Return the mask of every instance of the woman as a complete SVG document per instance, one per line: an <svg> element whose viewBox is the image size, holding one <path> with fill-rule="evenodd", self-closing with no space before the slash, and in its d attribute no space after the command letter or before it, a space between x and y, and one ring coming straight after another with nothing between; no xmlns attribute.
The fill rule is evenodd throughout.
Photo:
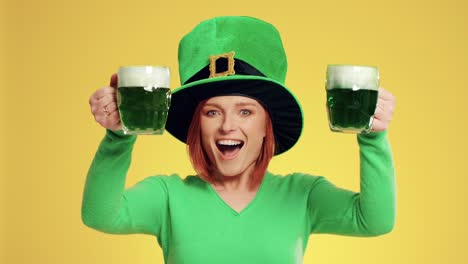
<svg viewBox="0 0 468 264"><path fill-rule="evenodd" d="M393 113L394 99L390 93L381 89L372 133L357 135L360 150L361 174L361 192L357 193L335 187L323 177L294 173L286 176L274 175L266 171L271 158L290 149L298 141L302 128L302 111L296 98L284 85L287 63L279 33L268 23L249 17L218 17L202 22L181 40L179 48L179 71L183 86L174 91L166 129L174 136L187 144L192 164L199 175L182 178L178 175L149 177L130 189L124 190L125 178L130 164L132 148L137 137L122 134L115 98L116 75L111 76L111 85L95 92L90 99L91 110L97 122L107 129L106 136L99 147L88 174L83 200L82 217L85 224L100 231L119 234L138 233L155 235L163 251L165 263L301 263L310 233L325 233L358 236L374 236L387 233L393 228L395 208L394 174L391 153L386 134Z"/></svg>

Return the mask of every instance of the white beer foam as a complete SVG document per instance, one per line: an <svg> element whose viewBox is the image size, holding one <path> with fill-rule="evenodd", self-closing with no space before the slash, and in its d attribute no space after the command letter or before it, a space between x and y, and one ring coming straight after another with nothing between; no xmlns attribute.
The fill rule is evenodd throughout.
<svg viewBox="0 0 468 264"><path fill-rule="evenodd" d="M327 70L327 76L326 89L349 89L358 90L362 89L369 90L378 90L379 84L379 72L377 67L365 66L343 65L328 65Z"/></svg>
<svg viewBox="0 0 468 264"><path fill-rule="evenodd" d="M162 87L169 88L170 76L170 72L168 67L158 66L126 66L124 67L120 67L118 71L118 87L144 87L150 89L154 87Z"/></svg>

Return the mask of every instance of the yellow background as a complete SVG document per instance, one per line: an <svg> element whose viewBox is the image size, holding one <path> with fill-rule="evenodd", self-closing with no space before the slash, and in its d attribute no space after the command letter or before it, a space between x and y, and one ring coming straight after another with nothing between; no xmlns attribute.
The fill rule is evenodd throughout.
<svg viewBox="0 0 468 264"><path fill-rule="evenodd" d="M468 27L468 2L460 0L326 1L294 0L285 1L243 0L232 1L92 0L71 1L57 0L2 0L0 7L0 118L1 158L0 263L162 263L162 253L154 237L140 235L117 236L100 233L83 226L80 219L81 197L87 170L104 132L89 113L88 97L97 89L108 84L109 77L120 65L137 64L166 64L172 69L171 88L178 87L177 46L180 38L202 20L218 15L246 15L258 17L274 24L281 32L289 62L289 69L286 83L300 99L305 113L305 126L302 137L294 149L274 159L269 170L278 173L298 171L324 175L339 186L358 190L358 151L355 136L329 132L326 118L324 82L325 66L331 63L347 63L377 65L381 73L381 85L391 91L397 98L396 111L389 132L396 167L398 194L397 222L393 233L375 238L358 238L323 235L312 236L303 263L468 263L467 162L467 126ZM184 146L166 133L162 136L142 136L137 141L127 182L129 186L152 174L179 172L182 176L192 172Z"/></svg>

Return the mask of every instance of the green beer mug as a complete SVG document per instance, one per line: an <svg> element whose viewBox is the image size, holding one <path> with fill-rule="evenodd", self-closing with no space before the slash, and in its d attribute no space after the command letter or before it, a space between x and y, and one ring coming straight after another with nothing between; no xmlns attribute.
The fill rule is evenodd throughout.
<svg viewBox="0 0 468 264"><path fill-rule="evenodd" d="M371 130L378 99L379 77L379 72L377 67L367 66L345 65L328 65L326 75L327 110L330 129L335 132L356 133L369 133Z"/></svg>
<svg viewBox="0 0 468 264"><path fill-rule="evenodd" d="M168 67L158 66L124 66L119 68L118 73L117 103L124 134L151 135L159 135L163 133L166 122L171 98L170 83L170 72Z"/></svg>

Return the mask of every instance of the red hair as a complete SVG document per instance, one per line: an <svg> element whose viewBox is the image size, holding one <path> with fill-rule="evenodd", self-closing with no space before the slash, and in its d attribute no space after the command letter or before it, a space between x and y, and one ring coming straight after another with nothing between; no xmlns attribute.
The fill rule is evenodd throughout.
<svg viewBox="0 0 468 264"><path fill-rule="evenodd" d="M187 136L187 143L188 151L192 165L195 170L201 178L210 183L214 183L216 180L214 177L214 169L206 153L202 146L201 139L201 126L200 117L201 109L206 100L199 103L194 112ZM265 136L260 154L256 162L254 170L250 176L249 186L252 190L259 186L262 181L267 169L269 163L274 154L275 144L272 122L269 113L264 108L266 116L265 121Z"/></svg>

